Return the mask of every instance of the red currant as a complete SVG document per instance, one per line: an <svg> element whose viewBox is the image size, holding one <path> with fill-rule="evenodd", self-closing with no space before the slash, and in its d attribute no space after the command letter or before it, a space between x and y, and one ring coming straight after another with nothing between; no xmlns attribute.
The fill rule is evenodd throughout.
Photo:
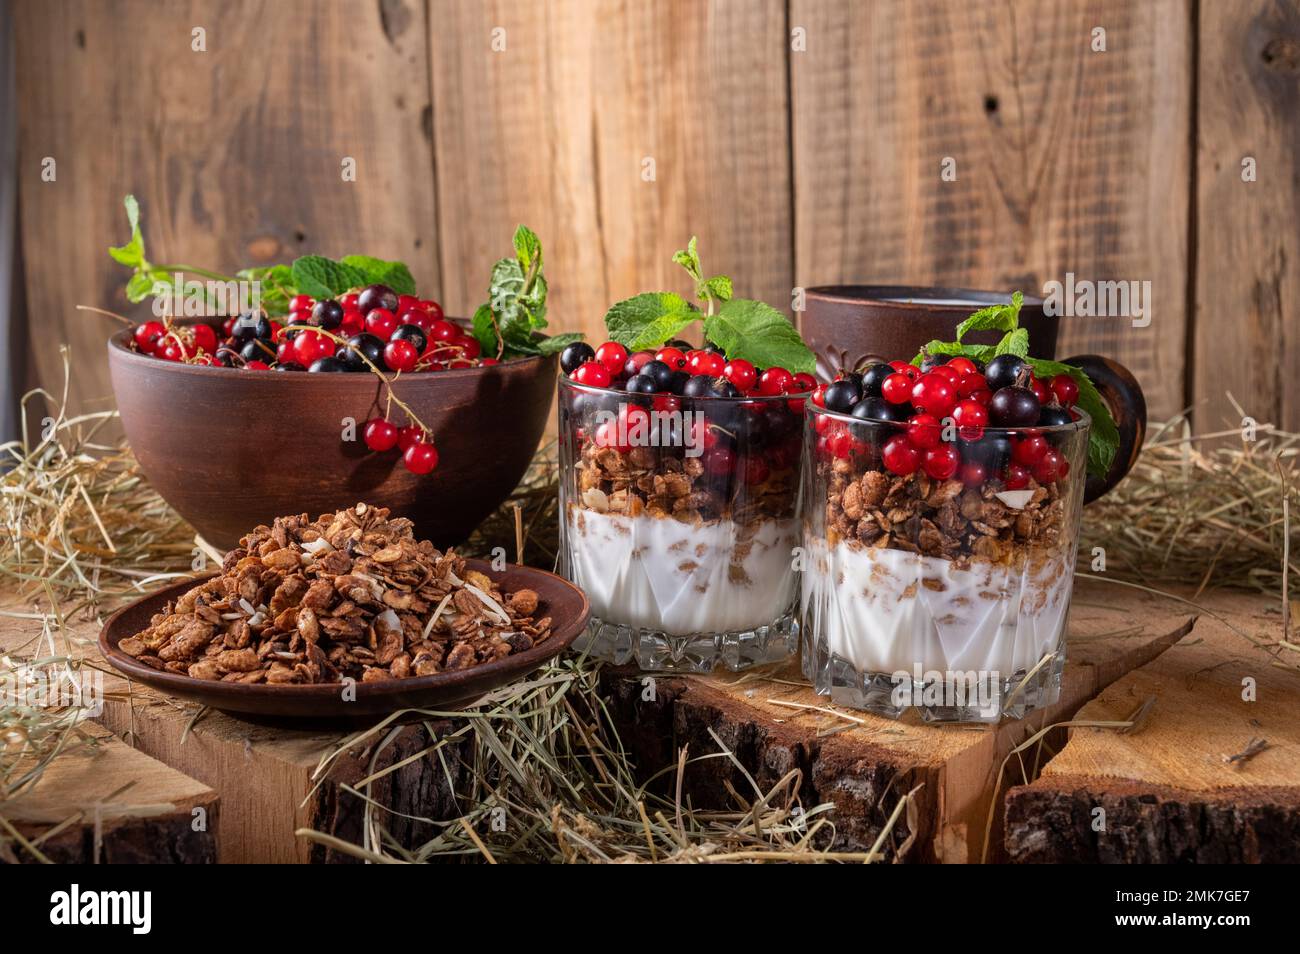
<svg viewBox="0 0 1300 954"><path fill-rule="evenodd" d="M437 467L439 456L437 450L430 444L420 441L414 443L407 447L403 454L403 461L407 470L416 475L428 474Z"/></svg>
<svg viewBox="0 0 1300 954"><path fill-rule="evenodd" d="M767 368L759 377L757 387L759 393L766 396L775 396L789 393L794 386L795 378L788 370L779 367Z"/></svg>
<svg viewBox="0 0 1300 954"><path fill-rule="evenodd" d="M972 399L967 399L957 403L952 413L953 420L958 426L958 435L963 441L972 442L980 440L984 434L984 430L988 423L988 411L984 405Z"/></svg>
<svg viewBox="0 0 1300 954"><path fill-rule="evenodd" d="M921 458L921 452L910 443L906 436L900 434L889 438L884 445L882 451L882 459L886 468L897 475L904 476L912 474L920 464Z"/></svg>
<svg viewBox="0 0 1300 954"><path fill-rule="evenodd" d="M924 451L922 466L925 473L930 477L937 480L946 480L951 478L955 475L960 464L960 456L955 445L945 443Z"/></svg>
<svg viewBox="0 0 1300 954"><path fill-rule="evenodd" d="M1042 405L1046 405L1050 401L1052 394L1050 387L1043 381L1031 375L1029 386Z"/></svg>
<svg viewBox="0 0 1300 954"><path fill-rule="evenodd" d="M963 375L959 380L957 384L957 393L959 398L969 398L975 392L987 388L986 379L982 374L975 373Z"/></svg>
<svg viewBox="0 0 1300 954"><path fill-rule="evenodd" d="M396 317L390 310L383 308L373 308L366 315L364 321L366 330L386 343L399 325Z"/></svg>
<svg viewBox="0 0 1300 954"><path fill-rule="evenodd" d="M141 352L147 354L154 354L158 349L159 343L166 333L166 327L159 321L148 321L136 327L133 333L134 341Z"/></svg>
<svg viewBox="0 0 1300 954"><path fill-rule="evenodd" d="M628 351L623 345L616 342L611 341L604 343L597 348L595 354L595 361L604 366L611 378L621 374L628 358Z"/></svg>
<svg viewBox="0 0 1300 954"><path fill-rule="evenodd" d="M987 407L992 398L992 391L986 387L981 387L971 392L969 398Z"/></svg>
<svg viewBox="0 0 1300 954"><path fill-rule="evenodd" d="M824 395L827 387L824 383L815 387L811 395L811 400L814 405L821 408L825 408Z"/></svg>
<svg viewBox="0 0 1300 954"><path fill-rule="evenodd" d="M431 321L426 331L428 341L449 341L459 336L462 332L454 323L441 319Z"/></svg>
<svg viewBox="0 0 1300 954"><path fill-rule="evenodd" d="M904 374L913 382L917 380L920 374L919 369L915 366L902 360L889 362L890 367L894 369L895 372Z"/></svg>
<svg viewBox="0 0 1300 954"><path fill-rule="evenodd" d="M1005 490L1018 490L1027 488L1030 475L1028 470L1020 464L1011 463L1006 468L1003 478L1003 482Z"/></svg>
<svg viewBox="0 0 1300 954"><path fill-rule="evenodd" d="M921 376L912 387L911 398L913 405L919 409L940 418L950 414L956 399L956 390L953 384L944 377L932 373Z"/></svg>
<svg viewBox="0 0 1300 954"><path fill-rule="evenodd" d="M655 355L655 360L661 361L666 364L673 372L677 371L686 370L687 364L687 360L685 355L680 349L673 347L665 347L658 350Z"/></svg>
<svg viewBox="0 0 1300 954"><path fill-rule="evenodd" d="M968 487L977 487L983 484L986 479L986 471L984 465L975 461L967 461L961 466L960 478L963 484Z"/></svg>
<svg viewBox="0 0 1300 954"><path fill-rule="evenodd" d="M1076 404L1079 396L1079 388L1077 382L1068 374L1061 374L1050 378L1050 388L1062 406L1068 408Z"/></svg>
<svg viewBox="0 0 1300 954"><path fill-rule="evenodd" d="M895 372L885 378L882 384L882 397L891 404L900 404L907 403L911 397L913 385L912 379L905 372Z"/></svg>
<svg viewBox="0 0 1300 954"><path fill-rule="evenodd" d="M816 388L817 382L815 378L810 374L802 372L794 375L793 382L787 393L804 393L809 392Z"/></svg>
<svg viewBox="0 0 1300 954"><path fill-rule="evenodd" d="M1050 448L1048 443L1044 437L1035 435L1023 437L1013 446L1012 457L1015 462L1030 469L1045 457Z"/></svg>
<svg viewBox="0 0 1300 954"><path fill-rule="evenodd" d="M258 360L245 362L244 368L245 370L254 371L262 371L269 370L269 366L265 362Z"/></svg>
<svg viewBox="0 0 1300 954"><path fill-rule="evenodd" d="M363 438L366 445L371 451L382 452L390 450L397 446L399 432L397 427L386 419L380 418L374 418L367 421L363 430Z"/></svg>
<svg viewBox="0 0 1300 954"><path fill-rule="evenodd" d="M753 364L743 359L737 359L726 363L721 374L741 392L748 392L753 388L757 380L757 373Z"/></svg>
<svg viewBox="0 0 1300 954"><path fill-rule="evenodd" d="M205 324L193 325L193 343L196 350L200 350L210 354L216 351L217 337L213 328Z"/></svg>
<svg viewBox="0 0 1300 954"><path fill-rule="evenodd" d="M477 339L471 336L462 334L456 338L452 339L452 344L459 348L463 358L470 359L475 359L481 354L481 346Z"/></svg>
<svg viewBox="0 0 1300 954"><path fill-rule="evenodd" d="M726 447L716 446L704 454L704 464L706 471L715 476L724 476L729 474L733 471L735 464L735 457L732 451Z"/></svg>
<svg viewBox="0 0 1300 954"><path fill-rule="evenodd" d="M962 377L961 373L949 365L946 364L937 366L928 373L938 375L945 378L956 387Z"/></svg>
<svg viewBox="0 0 1300 954"><path fill-rule="evenodd" d="M444 313L443 309L439 303L433 300L421 300L421 305L433 320L439 320L444 317Z"/></svg>
<svg viewBox="0 0 1300 954"><path fill-rule="evenodd" d="M315 300L311 296L303 294L299 294L292 297L289 303L289 309L293 312L310 312L315 304Z"/></svg>
<svg viewBox="0 0 1300 954"><path fill-rule="evenodd" d="M905 433L910 443L918 449L929 449L939 445L941 438L941 428L939 420L930 414L923 413L913 416L908 420Z"/></svg>
<svg viewBox="0 0 1300 954"><path fill-rule="evenodd" d="M485 367L488 366L494 366L500 363L498 359L494 358L484 358L480 361L480 365Z"/></svg>
<svg viewBox="0 0 1300 954"><path fill-rule="evenodd" d="M424 441L424 433L418 426L411 424L401 427L398 431L398 447L404 452L411 446L417 443Z"/></svg>
<svg viewBox="0 0 1300 954"><path fill-rule="evenodd" d="M1049 448L1038 461L1032 466L1031 473L1035 480L1042 484L1048 484L1054 482L1060 475L1060 464L1064 458L1055 450Z"/></svg>
<svg viewBox="0 0 1300 954"><path fill-rule="evenodd" d="M979 374L978 368L971 359L961 356L957 356L950 359L945 366L957 372L961 376L972 375Z"/></svg>
<svg viewBox="0 0 1300 954"><path fill-rule="evenodd" d="M338 300L345 310L354 309L359 310L358 302L359 300L359 294L355 293L348 293L341 296Z"/></svg>
<svg viewBox="0 0 1300 954"><path fill-rule="evenodd" d="M396 311L399 315L410 310L415 310L424 311L418 298L411 295L401 294L398 298L398 302Z"/></svg>
<svg viewBox="0 0 1300 954"><path fill-rule="evenodd" d="M309 368L313 362L321 358L332 356L335 350L335 343L323 334L312 330L305 330L298 333L293 340L293 355L297 362L305 368Z"/></svg>
<svg viewBox="0 0 1300 954"><path fill-rule="evenodd" d="M856 443L852 437L846 429L838 429L827 438L827 448L834 457L842 459L848 458L854 453Z"/></svg>
<svg viewBox="0 0 1300 954"><path fill-rule="evenodd" d="M603 364L596 361L588 361L576 369L571 376L572 380L580 384L600 388L609 388L612 379L610 373Z"/></svg>
<svg viewBox="0 0 1300 954"><path fill-rule="evenodd" d="M385 363L391 370L399 372L408 372L413 370L418 362L419 356L417 348L409 339L394 339L388 341L384 348L383 354Z"/></svg>
<svg viewBox="0 0 1300 954"><path fill-rule="evenodd" d="M282 341L277 345L276 354L276 363L283 364L296 363L296 357L292 341Z"/></svg>
<svg viewBox="0 0 1300 954"><path fill-rule="evenodd" d="M747 484L755 485L764 483L768 478L770 471L767 463L760 457L749 457L745 463L744 479Z"/></svg>

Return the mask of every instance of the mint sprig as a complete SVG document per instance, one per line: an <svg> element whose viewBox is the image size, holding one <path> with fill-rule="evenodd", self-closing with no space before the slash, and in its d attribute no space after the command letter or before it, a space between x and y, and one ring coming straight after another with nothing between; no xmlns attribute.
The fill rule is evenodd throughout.
<svg viewBox="0 0 1300 954"><path fill-rule="evenodd" d="M1063 363L1028 356L1029 341L1028 330L1019 326L1019 315L1023 302L1023 294L1017 290L1009 303L990 306L977 311L958 325L955 342L935 340L927 343L910 363L920 366L926 355L963 356L986 364L995 356L1011 353L1023 359L1040 379L1067 373L1079 387L1078 406L1090 416L1092 422L1089 434L1087 469L1090 474L1103 477L1109 470L1119 447L1119 433L1109 409L1092 382L1081 370ZM996 345L965 344L962 339L969 331L998 330L1005 332Z"/></svg>
<svg viewBox="0 0 1300 954"><path fill-rule="evenodd" d="M733 298L733 281L726 275L705 276L698 253L697 240L693 235L685 249L674 252L673 261L684 269L693 280L696 299L705 304L703 309L674 292L646 292L613 304L606 313L605 324L610 338L632 351L653 350L678 337L695 322L702 320L705 339L725 350L729 357L749 361L759 368L783 367L794 373L813 373L816 360L789 319L765 302Z"/></svg>
<svg viewBox="0 0 1300 954"><path fill-rule="evenodd" d="M525 225L518 225L513 238L514 255L498 260L492 268L488 291L488 301L477 308L472 321L472 330L484 353L505 360L516 357L554 354L583 337L582 333L568 333L546 337L539 335L546 326L548 284L543 273L543 250L539 237Z"/></svg>

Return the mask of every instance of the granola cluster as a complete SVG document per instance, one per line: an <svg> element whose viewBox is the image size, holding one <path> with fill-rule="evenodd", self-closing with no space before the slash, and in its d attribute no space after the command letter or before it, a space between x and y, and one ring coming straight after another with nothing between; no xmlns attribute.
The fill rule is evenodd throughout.
<svg viewBox="0 0 1300 954"><path fill-rule="evenodd" d="M410 520L389 517L389 510L361 504L311 521L306 514L277 518L271 527L259 526L226 556L221 574L195 587L153 617L146 631L120 641L121 650L151 667L200 679L245 683L298 684L338 682L347 676L367 683L465 669L528 649L551 636L551 618L537 618L539 595L527 589L506 594L485 574L467 568L464 558L414 539Z"/></svg>
<svg viewBox="0 0 1300 954"><path fill-rule="evenodd" d="M960 480L935 480L919 472L900 477L877 469L858 473L849 460L839 458L819 464L820 475L827 485L826 522L828 541L832 546L843 540L871 547L886 547L954 560L975 557L999 563L1010 559L1016 550L1029 547L1053 549L1063 540L1064 499L1061 487L1055 483L1044 486L1031 479L1025 491L1008 492L999 497L997 484L966 488Z"/></svg>
<svg viewBox="0 0 1300 954"><path fill-rule="evenodd" d="M708 473L701 457L679 457L653 447L633 447L629 451L586 443L576 466L579 498L583 506L597 512L634 516L671 517L686 523L698 523L727 518L741 524L769 518L786 517L793 515L797 478L793 468L771 468L762 482L750 484L738 479L720 480Z"/></svg>

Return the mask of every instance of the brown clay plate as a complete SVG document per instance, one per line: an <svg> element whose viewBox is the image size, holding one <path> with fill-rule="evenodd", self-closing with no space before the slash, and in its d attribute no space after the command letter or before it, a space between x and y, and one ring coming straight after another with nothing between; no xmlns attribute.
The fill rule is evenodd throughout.
<svg viewBox="0 0 1300 954"><path fill-rule="evenodd" d="M354 701L344 701L342 684L270 686L209 681L152 669L117 649L121 640L145 630L152 616L167 603L215 574L194 577L172 584L118 610L108 619L99 636L99 648L107 660L123 674L161 691L220 710L263 716L329 720L388 713L405 708L448 710L463 707L486 692L517 679L569 647L586 626L590 608L585 594L571 583L549 572L511 564L501 573L493 572L486 561L468 559L466 564L496 579L504 593L530 588L539 594L538 616L549 615L553 621L553 634L543 644L494 662L459 671L373 683L356 683Z"/></svg>

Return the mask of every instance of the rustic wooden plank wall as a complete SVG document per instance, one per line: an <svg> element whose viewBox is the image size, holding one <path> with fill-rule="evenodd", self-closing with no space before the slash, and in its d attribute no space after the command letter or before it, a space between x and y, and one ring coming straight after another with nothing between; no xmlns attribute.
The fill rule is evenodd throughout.
<svg viewBox="0 0 1300 954"><path fill-rule="evenodd" d="M422 286L462 315L483 300L487 270L520 220L537 228L547 245L554 323L596 334L606 304L640 289L683 286L668 256L695 232L709 268L731 273L743 290L788 309L792 288L824 282L885 279L1035 290L1071 271L1080 279L1151 281L1151 326L1139 329L1123 318L1063 318L1062 351L1113 353L1139 373L1158 417L1200 400L1213 426L1226 387L1257 417L1299 427L1300 322L1294 302L1300 247L1300 173L1297 168L1300 26L1295 0L1152 0L1038 0L907 3L902 0L556 0L349 0L333 3L240 0L153 4L132 0L17 0L21 215L30 323L42 329L29 360L34 378L56 384L62 372L51 339L74 343L79 396L107 398L101 322L71 310L79 302L122 308L122 272L103 250L123 238L122 194L134 190L145 206L146 236L155 257L230 268L316 249L331 255L360 250L408 260ZM1240 159L1255 156L1259 181L1241 183ZM58 159L57 182L40 181L43 157ZM193 27L207 29L208 53L191 51ZM342 157L357 159L357 182L341 180ZM944 158L956 161L956 181L940 178ZM1094 29L1105 29L1105 52L1094 50Z"/></svg>

